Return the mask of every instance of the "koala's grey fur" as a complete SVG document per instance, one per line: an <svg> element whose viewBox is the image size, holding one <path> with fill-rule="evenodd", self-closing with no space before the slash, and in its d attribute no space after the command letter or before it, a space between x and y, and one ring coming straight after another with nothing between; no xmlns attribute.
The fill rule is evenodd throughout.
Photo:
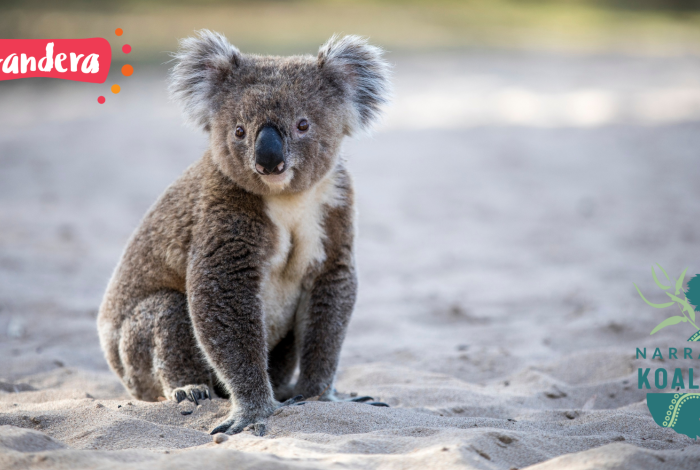
<svg viewBox="0 0 700 470"><path fill-rule="evenodd" d="M333 383L342 342L354 305L357 286L353 251L355 229L352 182L339 155L343 136L371 129L390 93L389 69L379 49L354 36L334 37L321 47L318 56L269 57L243 54L219 34L201 30L197 37L182 40L170 80L170 92L183 108L189 120L209 132L209 149L154 204L129 242L111 280L100 309L98 321L100 340L109 364L133 396L142 400L181 399L186 394L206 398L214 387L232 400L231 416L216 430L241 431L245 426L263 421L286 399L296 395L334 400ZM280 176L263 176L256 172L254 151L256 134L265 124L279 128L288 169ZM309 130L303 134L297 128L300 119L309 120ZM235 135L237 125L247 130L241 139ZM290 382L297 366L300 372L296 384Z"/></svg>

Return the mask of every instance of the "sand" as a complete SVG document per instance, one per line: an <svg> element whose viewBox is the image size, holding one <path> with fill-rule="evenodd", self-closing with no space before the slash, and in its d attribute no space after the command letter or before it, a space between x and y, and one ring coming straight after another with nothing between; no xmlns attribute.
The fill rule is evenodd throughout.
<svg viewBox="0 0 700 470"><path fill-rule="evenodd" d="M678 325L649 338L650 330L670 313L649 308L638 298L633 281L653 300L661 301L648 268L658 261L673 275L699 272L700 210L699 120L700 61L687 58L573 57L474 53L470 55L396 57L397 103L384 128L371 139L349 141L344 150L355 178L360 212L358 248L360 295L343 351L337 384L340 393L368 394L391 405L390 409L352 403L310 403L281 410L270 418L263 438L246 432L215 442L207 432L228 412L228 403L219 399L201 403L141 402L129 397L105 363L97 341L95 318L103 290L129 235L153 200L205 147L204 135L183 128L177 110L165 100L162 69L140 68L104 106L95 102L106 86L34 81L0 83L0 250L0 468L258 468L691 469L700 468L700 447L694 440L654 424L646 405L646 391L637 389L637 368L659 365L635 357L635 347L683 347L691 327ZM443 118L448 87L457 89L449 120ZM564 112L576 96L598 97L585 106ZM657 103L662 119L649 113L645 103ZM685 90L679 101L668 90Z"/></svg>

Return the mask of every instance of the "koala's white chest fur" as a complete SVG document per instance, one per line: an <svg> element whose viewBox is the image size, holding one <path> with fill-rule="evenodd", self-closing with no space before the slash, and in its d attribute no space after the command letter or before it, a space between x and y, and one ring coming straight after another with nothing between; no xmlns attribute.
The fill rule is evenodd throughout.
<svg viewBox="0 0 700 470"><path fill-rule="evenodd" d="M267 332L267 345L270 350L287 333L294 323L294 318L304 290L310 288L314 268L325 261L326 255L324 248L325 231L323 226L324 216L329 207L336 206L341 203L335 181L334 175L330 175L305 192L289 195L265 196L265 202L267 215L276 227L277 237L275 249L265 274L260 295L263 303L264 319Z"/></svg>

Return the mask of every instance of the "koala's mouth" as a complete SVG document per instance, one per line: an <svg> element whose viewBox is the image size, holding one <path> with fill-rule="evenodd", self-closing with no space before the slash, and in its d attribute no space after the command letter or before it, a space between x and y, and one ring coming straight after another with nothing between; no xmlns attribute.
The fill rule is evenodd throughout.
<svg viewBox="0 0 700 470"><path fill-rule="evenodd" d="M283 160L271 171L269 170L259 163L256 162L255 168L257 172L261 175L281 175L286 169L286 164Z"/></svg>
<svg viewBox="0 0 700 470"><path fill-rule="evenodd" d="M260 175L262 180L269 185L278 186L284 186L288 183L291 178L289 173L281 173L279 174Z"/></svg>
<svg viewBox="0 0 700 470"><path fill-rule="evenodd" d="M256 166L256 170L261 177L261 178L265 183L273 185L285 185L290 178L290 172L285 172L286 168L286 164L284 162L279 165L283 167L276 172L268 173L263 172L257 163Z"/></svg>

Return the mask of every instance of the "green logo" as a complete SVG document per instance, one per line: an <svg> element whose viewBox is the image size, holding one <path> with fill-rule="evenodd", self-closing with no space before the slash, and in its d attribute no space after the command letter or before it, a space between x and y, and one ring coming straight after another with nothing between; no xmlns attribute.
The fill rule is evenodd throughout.
<svg viewBox="0 0 700 470"><path fill-rule="evenodd" d="M656 423L661 426L674 429L677 433L686 435L691 438L695 439L700 433L700 393L647 393L647 400L648 407Z"/></svg>
<svg viewBox="0 0 700 470"><path fill-rule="evenodd" d="M681 293L687 267L675 282L675 295L670 292L664 292L672 300L667 303L659 304L653 303L647 300L639 289L635 284L637 291L645 303L655 308L666 308L675 304L679 307L681 315L675 315L668 318L659 324L651 331L650 336L666 327L680 323L688 322L695 328L696 332L700 330L695 323L695 308L688 302L691 301L696 305L700 305L700 275L697 275L688 282L688 290L683 294ZM671 288L671 285L666 286L659 281L653 266L652 267L652 275L657 286L665 291ZM671 283L671 280L663 268L657 264L665 276L667 281ZM696 341L693 338L688 341ZM678 296L683 295L683 298Z"/></svg>
<svg viewBox="0 0 700 470"><path fill-rule="evenodd" d="M694 439L700 435L700 393L678 393L647 393L647 407L658 426L674 429L677 433L684 434ZM687 341L694 342L700 341L700 329L696 324L696 311L700 309L700 274L688 280L687 289L684 293L682 289L687 269L673 282L663 268L657 264L669 285L660 282L652 265L652 276L657 286L662 289L669 298L670 302L658 304L648 301L636 285L637 291L645 303L655 308L666 308L677 305L680 314L670 316L656 326L649 334L652 335L669 326L685 323L691 324L695 331ZM669 371L662 368L655 370L653 382L657 389L666 389L668 382ZM638 389L651 388L649 375L652 370L639 368L638 373ZM673 374L672 388L686 388L681 368L676 368ZM700 385L695 385L693 379L694 368L688 368L688 389L699 389ZM667 359L678 359L678 348L669 348ZM683 359L693 359L692 348L683 348ZM651 360L658 358L663 360L663 353L657 347ZM637 358L641 357L646 358L646 348L637 349Z"/></svg>

